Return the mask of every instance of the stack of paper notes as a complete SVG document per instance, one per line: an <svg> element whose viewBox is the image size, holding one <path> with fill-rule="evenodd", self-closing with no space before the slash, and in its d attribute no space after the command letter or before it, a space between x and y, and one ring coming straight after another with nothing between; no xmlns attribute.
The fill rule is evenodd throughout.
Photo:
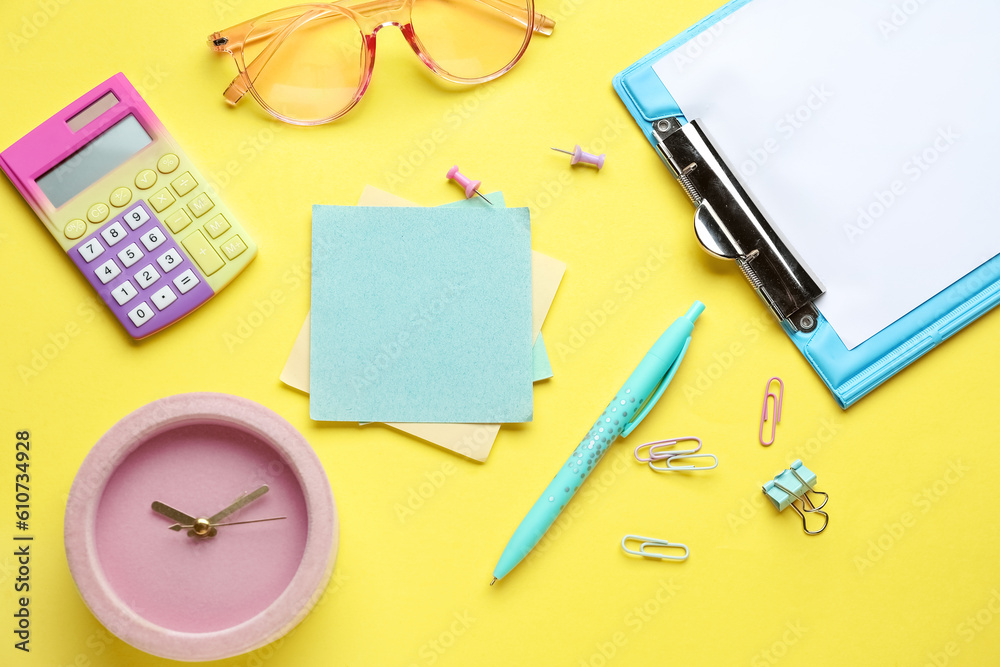
<svg viewBox="0 0 1000 667"><path fill-rule="evenodd" d="M381 422L476 460L485 461L501 424L532 420L532 382L553 376L540 330L566 267L563 263L531 250L528 209L506 209L501 192L489 195L494 207L474 199L426 209L368 186L356 207L316 206L313 211L312 311L303 325L280 379L285 383L310 394L310 414L315 420Z"/></svg>

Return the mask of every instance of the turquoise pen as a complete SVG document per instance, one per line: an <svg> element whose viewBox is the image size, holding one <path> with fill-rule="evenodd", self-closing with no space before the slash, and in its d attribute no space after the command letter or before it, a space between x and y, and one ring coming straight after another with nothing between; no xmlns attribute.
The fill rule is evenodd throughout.
<svg viewBox="0 0 1000 667"><path fill-rule="evenodd" d="M697 300L686 314L675 321L660 337L641 361L620 390L525 517L506 546L494 570L491 585L508 574L533 549L602 458L610 446L620 436L627 437L649 412L662 395L676 372L690 343L694 324L706 306Z"/></svg>

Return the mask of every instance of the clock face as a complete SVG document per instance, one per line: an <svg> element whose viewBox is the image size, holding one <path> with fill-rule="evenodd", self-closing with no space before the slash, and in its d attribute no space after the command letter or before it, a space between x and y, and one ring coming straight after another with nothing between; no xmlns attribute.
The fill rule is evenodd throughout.
<svg viewBox="0 0 1000 667"><path fill-rule="evenodd" d="M292 580L303 557L308 529L305 498L298 479L282 455L253 434L225 424L194 424L170 428L146 440L130 453L110 476L96 511L95 533L97 558L111 588L133 611L154 624L181 632L210 632L232 627L253 617L275 602ZM209 518L232 505L241 495L259 493L252 501L215 523L255 522L216 526L214 536L199 536L194 528L170 529L185 520L169 517L151 509L154 502L194 518Z"/></svg>
<svg viewBox="0 0 1000 667"><path fill-rule="evenodd" d="M82 598L98 620L123 641L155 655L185 661L219 660L249 651L280 638L305 617L321 595L331 575L338 542L338 516L326 473L308 442L283 418L252 401L224 394L196 393L168 397L143 406L117 423L93 447L79 469L69 495L65 520L66 559Z"/></svg>

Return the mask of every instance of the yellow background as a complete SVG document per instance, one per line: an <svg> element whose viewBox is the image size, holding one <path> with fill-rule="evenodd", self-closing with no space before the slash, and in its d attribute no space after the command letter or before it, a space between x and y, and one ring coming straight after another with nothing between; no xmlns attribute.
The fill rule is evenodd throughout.
<svg viewBox="0 0 1000 667"><path fill-rule="evenodd" d="M993 502L1000 466L996 420L1000 313L991 313L844 414L732 266L704 255L691 234L691 208L610 88L613 75L720 5L719 0L668 3L541 0L539 9L557 20L554 36L536 40L511 74L481 88L449 91L432 79L393 29L381 33L374 81L362 105L339 123L305 130L270 121L249 98L231 110L220 97L236 67L204 46L207 34L277 7L271 1L133 2L6 0L0 9L0 144L4 148L108 76L123 70L261 245L258 259L199 313L138 345L131 342L10 185L0 185L0 269L2 273L0 517L0 663L30 665L163 664L107 635L80 600L68 571L61 539L65 499L76 469L93 443L120 418L149 401L176 393L207 390L240 394L274 409L307 435L325 466L341 513L341 547L328 596L300 626L278 644L220 665L380 665L637 664L994 665L1000 652L1000 538ZM443 178L453 162L514 204L533 207L533 246L570 266L543 329L556 377L535 387L535 422L502 430L487 464L476 464L381 426L322 425L309 421L306 397L279 384L278 375L309 306L310 204L354 204L366 183L429 206L452 201L459 192ZM654 339L697 298L707 303L687 358L665 398L631 437L612 451L537 553L494 588L487 586L495 561L520 519ZM32 653L13 650L13 432L27 428L33 433ZM759 487L799 456L818 474L820 488L830 493L830 528L818 538L803 535L797 515L766 506ZM702 475L659 476L631 460L631 448L648 439L697 434L721 460L718 470ZM682 565L630 559L617 546L626 532L661 536L690 545L691 558ZM775 445L767 450L755 442L764 381L773 374L786 381L785 411ZM608 154L605 170L569 169L568 158L548 150L577 144ZM74 332L33 377L18 373L68 328ZM652 272L645 264L662 251L669 258Z"/></svg>

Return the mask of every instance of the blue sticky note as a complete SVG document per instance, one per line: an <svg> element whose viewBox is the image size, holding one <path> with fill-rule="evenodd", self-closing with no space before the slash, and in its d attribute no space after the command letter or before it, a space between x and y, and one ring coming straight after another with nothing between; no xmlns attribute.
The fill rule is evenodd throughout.
<svg viewBox="0 0 1000 667"><path fill-rule="evenodd" d="M336 421L496 423L523 422L532 420L532 361L530 220L527 208L391 207L313 206L312 317L310 340L310 413L313 419Z"/></svg>
<svg viewBox="0 0 1000 667"><path fill-rule="evenodd" d="M540 331L532 348L533 381L536 382L553 377L553 372L541 332ZM469 199L463 199L441 206L448 207L458 207L463 208L472 207L487 208L492 206L476 196ZM506 206L504 196L501 191L488 193L488 197L493 206Z"/></svg>

